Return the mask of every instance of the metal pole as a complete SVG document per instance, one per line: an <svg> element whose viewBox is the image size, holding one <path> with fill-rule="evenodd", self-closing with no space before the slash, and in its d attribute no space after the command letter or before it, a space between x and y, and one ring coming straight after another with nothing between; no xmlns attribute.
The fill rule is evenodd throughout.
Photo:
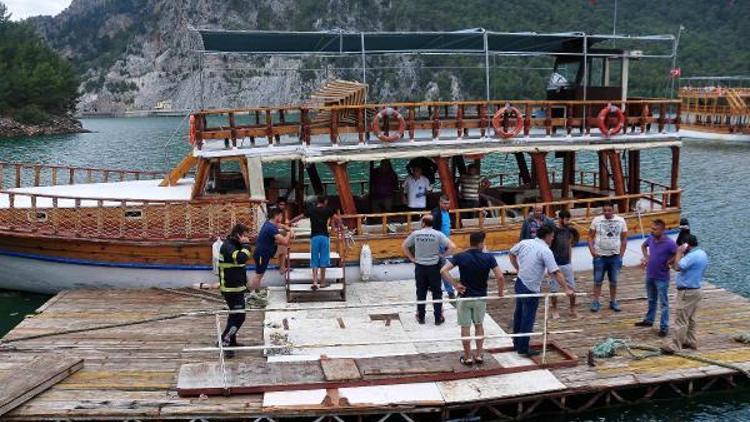
<svg viewBox="0 0 750 422"><path fill-rule="evenodd" d="M486 101L490 102L490 70L489 65L488 42L488 35L486 31L484 31L483 38L484 43L485 63L485 87Z"/></svg>
<svg viewBox="0 0 750 422"><path fill-rule="evenodd" d="M366 62L365 41L365 37L364 32L361 32L361 49L362 71L362 78L363 84L367 85L366 66ZM365 103L369 102L368 101L368 90L366 86L365 93Z"/></svg>
<svg viewBox="0 0 750 422"><path fill-rule="evenodd" d="M544 299L544 318L542 346L542 359L541 357L542 364L546 364L547 343L548 331L548 324L549 302L549 295L546 295Z"/></svg>
<svg viewBox="0 0 750 422"><path fill-rule="evenodd" d="M587 92L588 70L588 43L587 34L584 33L583 38L583 89L583 99L584 103L582 107L582 118L584 122L585 122L583 126L584 128L588 127L587 116L587 106L585 102L587 99Z"/></svg>
<svg viewBox="0 0 750 422"><path fill-rule="evenodd" d="M220 369L221 367L222 375L223 389L225 394L229 396L229 391L228 387L226 369L224 355L224 350L223 341L221 337L221 325L220 321L219 314L216 314L215 322L216 326L217 338L217 346L219 353Z"/></svg>
<svg viewBox="0 0 750 422"><path fill-rule="evenodd" d="M613 35L616 35L617 14L618 10L618 0L615 0L614 4L613 23ZM613 39L613 45L615 41Z"/></svg>
<svg viewBox="0 0 750 422"><path fill-rule="evenodd" d="M681 33L685 28L681 25L680 25L676 39L673 46L672 68L670 71L676 68L677 64L677 55L678 49ZM670 99L674 99L675 77L671 77L670 95Z"/></svg>

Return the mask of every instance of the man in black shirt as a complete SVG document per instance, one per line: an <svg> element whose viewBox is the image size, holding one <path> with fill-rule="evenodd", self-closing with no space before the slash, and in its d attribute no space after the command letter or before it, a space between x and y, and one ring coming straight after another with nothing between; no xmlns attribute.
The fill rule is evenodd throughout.
<svg viewBox="0 0 750 422"><path fill-rule="evenodd" d="M554 229L554 239L551 248L557 265L564 276L569 287L574 290L576 286L575 281L572 262L572 248L580 241L580 235L578 231L570 225L571 215L568 210L561 210L558 215L558 223ZM557 297L551 296L551 309L553 319L559 319ZM575 308L576 304L576 298L574 294L569 297L570 303L570 314L571 318L576 319L578 315ZM550 281L550 292L555 293L559 292L559 285L553 277Z"/></svg>
<svg viewBox="0 0 750 422"><path fill-rule="evenodd" d="M501 270L492 254L484 252L485 233L478 232L470 234L470 248L450 258L441 271L443 278L451 282L462 298L484 298L487 294L489 273L493 270L498 288L498 294L501 298L504 293L504 280ZM471 324L475 325L475 337L484 337L483 320L486 310L485 298L459 301L457 305L458 324L461 328L461 337L470 337ZM464 365L483 364L483 348L484 338L476 339L476 353L472 358L471 351L471 340L462 340L464 354L460 360ZM455 265L459 268L460 282L456 281L449 272Z"/></svg>
<svg viewBox="0 0 750 422"><path fill-rule="evenodd" d="M325 287L325 276L326 268L330 266L330 242L328 226L329 220L333 219L333 224L340 227L342 223L340 218L332 209L328 207L328 202L326 197L321 195L317 197L315 206L307 209L305 215L310 219L311 231L311 253L310 266L312 270L313 283L311 288L316 291L319 287Z"/></svg>
<svg viewBox="0 0 750 422"><path fill-rule="evenodd" d="M218 266L219 270L219 277L220 291L226 302L230 311L245 311L245 293L247 289L247 283L246 264L250 256L249 236L250 230L244 224L236 224L221 246ZM223 347L233 347L238 345L236 338L238 332L245 320L245 312L228 313L226 327L221 336ZM234 356L234 351L224 351L225 357L230 358Z"/></svg>

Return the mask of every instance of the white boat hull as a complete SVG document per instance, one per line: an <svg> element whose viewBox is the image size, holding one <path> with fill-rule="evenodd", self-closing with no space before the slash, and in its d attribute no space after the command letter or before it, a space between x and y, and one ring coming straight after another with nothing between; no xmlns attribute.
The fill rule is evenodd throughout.
<svg viewBox="0 0 750 422"><path fill-rule="evenodd" d="M691 140L717 140L731 142L750 142L750 134L736 134L718 133L701 131L697 131L684 129L680 129L679 134L680 138Z"/></svg>
<svg viewBox="0 0 750 422"><path fill-rule="evenodd" d="M18 290L45 293L55 293L62 290L88 288L176 288L193 286L199 283L216 283L216 277L208 267L161 268L126 265L78 263L39 257L22 256L15 254L5 254L0 252L0 289ZM370 281L383 281L412 279L414 274L413 264L403 262L373 264ZM573 263L575 271L592 270L592 259L586 245L580 244L573 249ZM642 256L640 252L641 236L629 239L624 265L629 266L638 265ZM346 282L361 282L359 264L346 266ZM277 271L271 269L263 280L265 285L281 285L284 281ZM495 257L503 270L508 272L512 269L506 251L498 251Z"/></svg>

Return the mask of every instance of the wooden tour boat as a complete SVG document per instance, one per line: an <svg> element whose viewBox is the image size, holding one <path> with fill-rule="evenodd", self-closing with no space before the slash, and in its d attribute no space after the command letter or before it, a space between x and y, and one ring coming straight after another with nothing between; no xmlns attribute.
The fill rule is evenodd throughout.
<svg viewBox="0 0 750 422"><path fill-rule="evenodd" d="M586 241L587 227L604 201L616 201L618 212L628 220L633 244L656 217L675 230L680 219L679 157L680 101L627 97L628 62L649 55L620 49L590 49L590 45L612 37L581 34L495 34L484 31L478 33L400 34L395 41L420 40L434 50L436 45L423 37L461 38L465 52L478 37L484 54L543 55L555 58L555 73L545 101L486 99L476 101L368 103L365 83L331 80L305 104L196 111L190 115L191 152L169 173L65 167L40 164L0 163L0 263L5 269L0 288L48 292L79 287L177 287L212 281L212 244L239 221L256 230L263 221L266 207L281 197L289 198L291 213L301 212L307 194L325 195L341 213L350 232L334 235L346 281L360 279L360 250L367 244L372 258L371 281L411 278L412 268L401 259L400 243L417 225L421 212L405 212L394 191L395 205L391 212L373 212L369 178L354 175L372 173L374 163L389 159L397 169L411 159L426 161L437 173L433 192L428 195L428 209L436 206L440 194L449 197L456 226L451 236L459 247L466 247L470 232L486 231L488 248L497 254L503 268L509 268L503 254L518 240L521 224L534 204L541 203L549 215L560 209L570 210ZM463 207L456 181L469 162L478 165L489 182L483 189L481 207ZM200 31L206 51L237 51L244 41L268 42L269 33ZM662 183L641 176L641 154L654 152L663 161L671 159ZM354 38L342 33L295 33L280 35L299 38L300 42L278 46L301 45L312 35L341 39L337 47L343 52ZM587 248L578 246L573 253L577 271L591 266ZM309 245L301 228L292 248L302 260ZM495 166L509 158L518 171L500 173ZM625 263L635 263L640 259L639 248L631 244ZM278 284L283 280L275 271L265 281ZM567 80L559 75L572 67L577 70ZM647 41L674 41L669 37L651 37ZM254 45L244 51L269 53ZM408 49L421 52L427 48L414 44ZM380 34L355 34L370 43L368 37ZM389 51L383 43L373 50Z"/></svg>
<svg viewBox="0 0 750 422"><path fill-rule="evenodd" d="M746 85L750 81L749 77L694 77L680 79L687 83L679 89L679 94L682 104L683 123L681 129L681 137L695 139L705 139L746 142L750 141L750 88Z"/></svg>

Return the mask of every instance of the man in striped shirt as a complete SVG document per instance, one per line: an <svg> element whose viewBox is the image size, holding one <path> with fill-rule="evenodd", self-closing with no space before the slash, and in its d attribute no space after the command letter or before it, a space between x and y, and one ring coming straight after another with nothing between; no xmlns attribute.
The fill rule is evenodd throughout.
<svg viewBox="0 0 750 422"><path fill-rule="evenodd" d="M467 167L467 173L460 176L459 183L462 202L462 206L467 208L480 207L479 195L481 180L479 169L476 164L472 164Z"/></svg>

